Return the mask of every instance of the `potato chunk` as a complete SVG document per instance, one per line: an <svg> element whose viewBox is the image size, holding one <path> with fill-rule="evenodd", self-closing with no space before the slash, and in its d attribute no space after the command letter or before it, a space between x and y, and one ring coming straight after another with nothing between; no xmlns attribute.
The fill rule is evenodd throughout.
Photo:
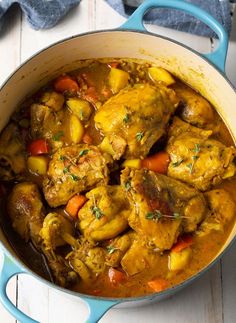
<svg viewBox="0 0 236 323"><path fill-rule="evenodd" d="M108 78L108 82L110 86L113 93L116 94L128 84L129 76L130 78L129 73L126 72L122 70L115 68L111 68Z"/></svg>
<svg viewBox="0 0 236 323"><path fill-rule="evenodd" d="M162 82L166 84L167 86L172 84L176 82L175 81L171 74L166 70L164 68L158 67L152 67L148 68L149 77L155 82Z"/></svg>
<svg viewBox="0 0 236 323"><path fill-rule="evenodd" d="M80 99L81 98L69 98L66 102L67 105L72 112L82 121L86 121L89 119L92 112L91 106L90 105L88 101Z"/></svg>
<svg viewBox="0 0 236 323"><path fill-rule="evenodd" d="M182 270L186 267L189 262L191 255L191 248L189 247L177 252L171 251L169 257L169 267L170 271L178 271Z"/></svg>

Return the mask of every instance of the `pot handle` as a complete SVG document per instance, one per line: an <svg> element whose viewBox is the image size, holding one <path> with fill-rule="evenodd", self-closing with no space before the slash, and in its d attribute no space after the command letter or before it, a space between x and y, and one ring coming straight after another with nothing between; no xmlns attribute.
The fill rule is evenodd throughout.
<svg viewBox="0 0 236 323"><path fill-rule="evenodd" d="M8 310L10 314L16 318L19 322L28 323L38 323L40 322L34 320L25 314L16 307L10 300L7 295L6 291L7 285L11 277L21 273L25 273L25 271L13 262L9 257L4 254L3 255L3 259L2 266L0 270L0 300L4 307Z"/></svg>
<svg viewBox="0 0 236 323"><path fill-rule="evenodd" d="M100 300L89 298L83 298L83 299L86 303L89 309L89 315L86 321L86 323L97 323L109 309L122 302L120 301L110 301Z"/></svg>
<svg viewBox="0 0 236 323"><path fill-rule="evenodd" d="M145 14L149 9L154 8L169 8L181 10L190 14L197 18L203 22L207 25L218 35L219 39L219 44L217 48L214 52L206 54L201 55L206 58L216 66L220 70L223 72L225 71L225 64L228 47L228 36L225 30L221 24L213 17L210 14L196 6L183 0L146 0L141 4L124 24L119 28L124 29L130 29L142 31L147 31L143 24L143 18Z"/></svg>

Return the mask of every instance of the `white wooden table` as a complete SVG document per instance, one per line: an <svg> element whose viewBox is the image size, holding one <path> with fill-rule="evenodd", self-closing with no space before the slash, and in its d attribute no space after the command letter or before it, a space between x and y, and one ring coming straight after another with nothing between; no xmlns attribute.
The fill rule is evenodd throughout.
<svg viewBox="0 0 236 323"><path fill-rule="evenodd" d="M171 298L160 303L146 307L127 309L112 309L101 319L101 323L118 323L122 322L137 323L205 323L236 323L236 246L235 244L219 263L199 280L183 291ZM42 31L35 31L30 28L17 7L7 15L8 23L0 37L0 85L9 74L21 63L37 51L50 44L65 37L92 30L114 28L122 24L126 20L115 12L102 0L83 0L78 7L71 12L53 29ZM64 295L55 291L40 283L28 275L23 275L12 279L8 288L9 295L19 308L35 319L45 323L75 323L85 322L87 314L87 308L83 303L69 299ZM208 52L213 50L215 44L213 40L150 25L150 30L180 41L201 52ZM236 86L236 19L235 17L227 62L227 75ZM12 323L16 320L0 305L0 323Z"/></svg>

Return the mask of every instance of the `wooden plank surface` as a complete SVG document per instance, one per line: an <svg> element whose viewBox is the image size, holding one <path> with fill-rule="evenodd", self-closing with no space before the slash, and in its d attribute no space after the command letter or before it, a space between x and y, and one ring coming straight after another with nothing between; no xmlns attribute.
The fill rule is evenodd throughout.
<svg viewBox="0 0 236 323"><path fill-rule="evenodd" d="M20 62L20 50L21 28L21 16L20 11L16 8L14 8L6 15L5 19L9 22L4 25L0 38L0 86L4 81L14 70L18 66ZM7 292L9 297L15 305L17 301L17 277L13 277L10 281L8 285ZM12 323L16 321L0 304L0 322L5 323ZM2 259L2 255L0 251L0 264Z"/></svg>
<svg viewBox="0 0 236 323"><path fill-rule="evenodd" d="M105 323L118 323L122 322L137 323L147 323L151 322L166 323L203 323L232 323L236 321L236 308L235 304L236 294L235 288L236 284L236 247L234 247L229 254L224 257L222 264L218 263L215 267L188 288L171 298L160 303L146 307L114 309L108 312L100 322ZM57 26L50 30L38 31L32 30L16 10L11 13L8 28L0 39L0 84L17 65L42 48L62 38L89 30L115 28L121 25L126 20L108 6L103 0L83 0L80 5L67 15ZM19 308L41 322L48 323L77 323L84 322L87 314L87 309L84 303L76 299L71 299L26 275L21 275L18 280L18 287L15 279L11 284L9 292L13 300L17 301ZM211 43L210 39L195 36L155 26L148 26L149 30L175 39L201 52L207 52L211 50ZM229 75L236 83L235 40L232 37L227 68ZM0 322L11 323L16 321L0 306Z"/></svg>

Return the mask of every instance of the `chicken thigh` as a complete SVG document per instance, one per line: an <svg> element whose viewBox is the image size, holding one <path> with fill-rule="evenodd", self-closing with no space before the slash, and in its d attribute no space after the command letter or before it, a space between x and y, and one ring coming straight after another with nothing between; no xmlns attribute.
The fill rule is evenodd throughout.
<svg viewBox="0 0 236 323"><path fill-rule="evenodd" d="M8 199L7 205L8 213L12 222L12 226L17 233L27 242L31 239L36 246L39 247L41 243L40 231L43 225L45 215L45 211L42 203L40 194L37 185L33 183L28 182L25 182L15 185Z"/></svg>
<svg viewBox="0 0 236 323"><path fill-rule="evenodd" d="M75 145L58 149L53 155L48 168L47 176L43 182L43 190L45 198L51 207L55 207L66 204L69 199L75 194L95 187L99 185L106 184L108 181L108 172L107 163L110 161L105 158L97 147L84 144Z"/></svg>
<svg viewBox="0 0 236 323"><path fill-rule="evenodd" d="M130 210L129 205L123 190L122 187L117 185L118 186L101 186L94 189L87 193L86 196L88 200L83 207L79 210L78 214L79 222L79 228L85 237L91 238L95 241L99 241L109 239L116 237L119 233L123 232L128 226L128 218Z"/></svg>
<svg viewBox="0 0 236 323"><path fill-rule="evenodd" d="M171 162L168 168L168 176L175 178L188 183L200 190L205 191L211 188L211 186L218 184L224 179L234 176L236 169L235 165L233 161L236 153L236 150L233 146L227 147L219 141L209 138L212 134L212 130L203 130L190 125L175 117L172 126L169 132L169 138L166 150L170 154Z"/></svg>
<svg viewBox="0 0 236 323"><path fill-rule="evenodd" d="M94 118L97 127L108 139L114 151L113 159L118 159L122 156L125 158L137 158L144 157L148 154L150 149L157 140L163 135L167 124L178 103L174 91L164 87L156 87L146 84L138 84L132 87L122 90L116 95L109 99L97 112Z"/></svg>
<svg viewBox="0 0 236 323"><path fill-rule="evenodd" d="M207 209L206 203L203 195L196 190L178 181L156 173L146 170L132 170L127 168L122 172L121 179L122 185L126 190L128 199L133 207L128 219L129 224L151 247L163 250L170 249L175 242L180 233L185 232L193 232L196 228L198 223L202 221L206 215Z"/></svg>

